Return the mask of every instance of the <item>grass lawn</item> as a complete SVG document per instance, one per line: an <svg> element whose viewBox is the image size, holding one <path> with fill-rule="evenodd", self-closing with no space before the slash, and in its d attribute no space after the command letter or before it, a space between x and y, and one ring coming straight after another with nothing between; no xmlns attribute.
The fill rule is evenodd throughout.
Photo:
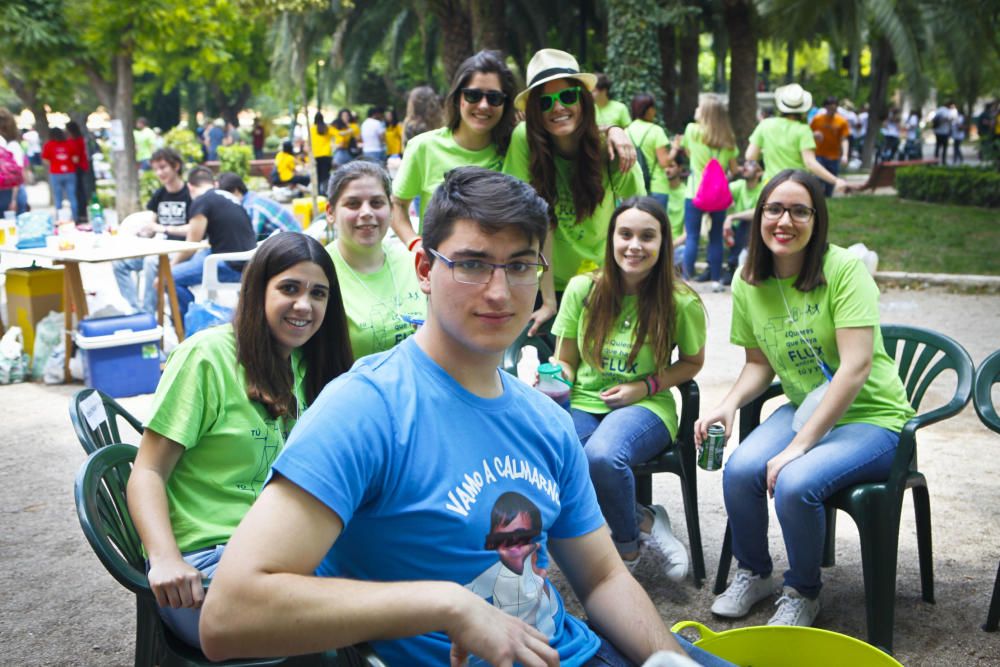
<svg viewBox="0 0 1000 667"><path fill-rule="evenodd" d="M910 201L888 196L855 196L828 199L830 222L829 238L831 242L845 247L859 241L879 254L879 270L938 273L1000 275L1000 210Z"/></svg>

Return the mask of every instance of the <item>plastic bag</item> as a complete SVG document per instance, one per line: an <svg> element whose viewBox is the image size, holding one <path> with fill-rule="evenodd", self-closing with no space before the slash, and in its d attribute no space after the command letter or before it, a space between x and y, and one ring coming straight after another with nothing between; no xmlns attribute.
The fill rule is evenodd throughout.
<svg viewBox="0 0 1000 667"><path fill-rule="evenodd" d="M54 233L54 223L51 213L36 211L29 211L18 216L16 224L18 241L16 245L17 249L25 249L45 247L47 237Z"/></svg>
<svg viewBox="0 0 1000 667"><path fill-rule="evenodd" d="M64 318L63 314L51 311L36 324L32 366L32 379L37 380L42 379L45 373L46 366L55 349L62 347L63 322Z"/></svg>
<svg viewBox="0 0 1000 667"><path fill-rule="evenodd" d="M877 270L879 258L876 252L867 248L866 244L860 243L855 243L848 247L847 251L860 259L870 274L874 276Z"/></svg>
<svg viewBox="0 0 1000 667"><path fill-rule="evenodd" d="M0 341L0 384L7 384L23 382L27 374L28 364L28 355L23 352L23 340L21 328L14 326L9 328Z"/></svg>
<svg viewBox="0 0 1000 667"><path fill-rule="evenodd" d="M64 346L59 345L54 348L44 365L41 377L44 383L48 385L61 384L65 381L64 370L65 350ZM40 366L37 362L33 368L33 372Z"/></svg>
<svg viewBox="0 0 1000 667"><path fill-rule="evenodd" d="M186 336L190 336L199 331L210 327L231 322L234 316L234 309L209 301L204 303L192 303L184 317L184 327Z"/></svg>

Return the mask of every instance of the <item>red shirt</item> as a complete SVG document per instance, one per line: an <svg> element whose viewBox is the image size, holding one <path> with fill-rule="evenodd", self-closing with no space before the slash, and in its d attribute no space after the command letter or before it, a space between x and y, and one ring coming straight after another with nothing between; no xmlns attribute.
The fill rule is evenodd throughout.
<svg viewBox="0 0 1000 667"><path fill-rule="evenodd" d="M79 159L79 161L76 166L79 171L89 171L89 163L87 155L86 144L85 140L82 136L80 137L67 139L69 142L73 144L75 152Z"/></svg>
<svg viewBox="0 0 1000 667"><path fill-rule="evenodd" d="M72 173L76 171L76 167L72 160L73 157L76 153L72 140L57 141L49 140L44 145L42 149L41 157L49 162L49 173L58 174Z"/></svg>

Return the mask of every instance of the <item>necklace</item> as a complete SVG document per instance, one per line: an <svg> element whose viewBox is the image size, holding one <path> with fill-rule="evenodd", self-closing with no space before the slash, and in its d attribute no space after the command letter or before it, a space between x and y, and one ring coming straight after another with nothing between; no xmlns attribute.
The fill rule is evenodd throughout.
<svg viewBox="0 0 1000 667"><path fill-rule="evenodd" d="M384 306L387 305L386 300L374 294L365 282L354 270L349 263L343 256L335 242L333 246L348 272L373 300ZM398 315L401 308L401 303L399 298L399 294L392 269L389 266L389 274L392 286L392 299L394 307L394 312ZM383 269L388 261L388 255L383 251Z"/></svg>

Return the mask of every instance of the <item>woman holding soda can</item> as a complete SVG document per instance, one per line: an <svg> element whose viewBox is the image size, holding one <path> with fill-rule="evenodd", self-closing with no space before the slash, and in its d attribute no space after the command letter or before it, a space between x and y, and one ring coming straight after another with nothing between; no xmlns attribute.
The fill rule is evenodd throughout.
<svg viewBox="0 0 1000 667"><path fill-rule="evenodd" d="M677 409L669 388L693 379L703 365L707 325L703 306L697 294L675 276L669 223L663 207L652 197L632 197L612 212L601 270L569 279L552 331L557 337L555 360L573 385L570 398L571 416L586 453L599 502L618 551L630 569L635 567L643 550L651 549L662 554L668 578L682 580L687 574L689 559L685 546L671 533L668 515L662 506L642 507L635 503L635 480L630 466L650 460L671 443L678 429ZM678 346L678 361L671 363L672 347Z"/></svg>
<svg viewBox="0 0 1000 667"><path fill-rule="evenodd" d="M712 613L731 618L744 617L755 603L778 592L771 576L773 565L768 549L768 496L773 497L790 564L771 624L811 626L820 608L820 569L825 533L824 499L845 486L887 477L902 426L913 414L891 358L886 354L879 326L879 290L861 262L842 248L827 243L828 215L821 183L804 171L784 170L767 183L757 203L750 232L748 261L733 282L732 342L745 348L746 362L733 388L718 407L702 415L694 434L699 445L706 439L710 425L720 422L730 435L738 409L763 392L777 375L789 400L748 436L730 456L724 468L723 489L739 569L730 587L713 602Z"/></svg>

